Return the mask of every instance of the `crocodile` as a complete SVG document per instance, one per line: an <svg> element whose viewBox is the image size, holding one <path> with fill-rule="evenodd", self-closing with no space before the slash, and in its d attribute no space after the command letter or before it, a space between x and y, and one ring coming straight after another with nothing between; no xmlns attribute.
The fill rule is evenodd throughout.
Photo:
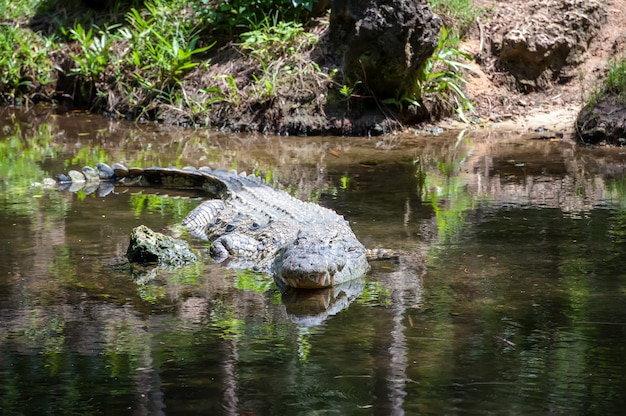
<svg viewBox="0 0 626 416"><path fill-rule="evenodd" d="M314 289L330 287L363 277L369 269L366 249L357 239L346 219L332 210L313 203L301 201L267 184L259 176L231 171L190 167L180 168L172 167L128 168L120 164L111 166L100 163L95 168L89 167L56 176L56 183L77 189L81 188L104 195L112 191L116 185L125 186L156 186L168 188L202 189L211 197L199 205L187 215L182 224L193 236L210 242L210 256L217 262L233 268L241 268L272 275L279 286Z"/></svg>

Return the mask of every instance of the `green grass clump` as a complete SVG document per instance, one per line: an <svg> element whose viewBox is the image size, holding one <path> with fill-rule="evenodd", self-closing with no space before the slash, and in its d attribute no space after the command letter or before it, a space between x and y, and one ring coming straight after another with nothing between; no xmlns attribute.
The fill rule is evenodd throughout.
<svg viewBox="0 0 626 416"><path fill-rule="evenodd" d="M468 111L473 112L474 108L472 103L462 90L467 81L463 76L463 71L471 69L466 62L472 58L456 48L457 38L450 38L451 34L444 25L440 31L438 45L432 56L428 58L423 66L408 83L404 90L399 91L396 97L384 100L384 104L392 104L402 109L404 105L421 106L427 101L435 104L434 108L436 114L445 115L455 112L462 121L469 122L464 114Z"/></svg>
<svg viewBox="0 0 626 416"><path fill-rule="evenodd" d="M429 0L429 2L433 11L443 17L444 20L453 33L457 34L459 37L463 37L472 24L475 24L476 20L484 10L474 7L471 0Z"/></svg>
<svg viewBox="0 0 626 416"><path fill-rule="evenodd" d="M240 45L242 50L246 51L259 60L265 68L266 66L278 56L289 56L303 51L307 49L318 41L317 36L305 32L301 23L280 21L276 19L265 18L263 22L252 30L242 33L240 37L241 41Z"/></svg>
<svg viewBox="0 0 626 416"><path fill-rule="evenodd" d="M68 41L78 45L77 51L69 54L74 62L67 75L77 77L80 97L93 108L113 112L121 111L140 116L148 107L164 103L170 105L176 103L182 94L181 85L183 77L200 63L195 56L209 50L213 44L200 45L200 31L195 23L185 15L185 3L162 0L145 1L143 9L131 8L125 15L125 24L115 24L102 28L93 24L88 29L77 23L70 29L60 29Z"/></svg>
<svg viewBox="0 0 626 416"><path fill-rule="evenodd" d="M21 97L27 97L38 88L49 86L55 81L53 64L49 56L52 50L53 38L40 37L36 34L19 26L0 25L0 73L0 82L1 87L0 94L4 102L14 102Z"/></svg>
<svg viewBox="0 0 626 416"><path fill-rule="evenodd" d="M305 11L311 11L314 3L318 0L224 0L217 2L213 0L192 0L195 13L215 33L223 33L231 36L237 33L241 33L251 29L256 25L266 19L267 16L276 15L280 16L282 20L292 20Z"/></svg>
<svg viewBox="0 0 626 416"><path fill-rule="evenodd" d="M7 20L20 21L25 19L29 19L34 13L34 12L41 0L22 0L18 1L14 0L0 0L0 9L2 12L2 17Z"/></svg>
<svg viewBox="0 0 626 416"><path fill-rule="evenodd" d="M609 64L608 74L600 91L600 96L613 95L617 96L619 101L626 104L626 59L613 60Z"/></svg>

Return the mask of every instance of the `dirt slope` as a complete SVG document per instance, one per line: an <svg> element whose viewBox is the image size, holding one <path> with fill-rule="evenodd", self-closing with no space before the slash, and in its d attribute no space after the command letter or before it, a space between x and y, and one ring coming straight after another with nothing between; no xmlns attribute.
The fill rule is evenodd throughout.
<svg viewBox="0 0 626 416"><path fill-rule="evenodd" d="M532 130L543 128L567 134L573 134L575 118L590 94L606 74L607 63L611 58L619 55L626 45L626 33L621 32L626 26L626 0L608 0L603 1L606 12L606 23L601 26L598 32L591 40L583 61L575 70L575 75L565 84L551 83L536 91L523 93L506 81L507 76L492 65L493 61L489 56L489 44L494 34L489 32L489 22L481 22L471 32L469 38L462 46L465 51L482 58L473 63L474 73L467 76L469 82L467 86L468 95L474 100L479 115L487 126L508 129L528 128ZM497 23L513 27L526 21L530 18L519 11L530 10L529 3L538 3L538 8L542 0L519 0L505 1L475 0L475 6L487 9L494 7L492 15L511 20ZM499 11L512 11L509 13L496 13Z"/></svg>

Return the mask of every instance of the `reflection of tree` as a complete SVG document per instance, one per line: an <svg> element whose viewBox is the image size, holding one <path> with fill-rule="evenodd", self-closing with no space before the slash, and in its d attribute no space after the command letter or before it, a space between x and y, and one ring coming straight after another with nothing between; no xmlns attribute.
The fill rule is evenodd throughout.
<svg viewBox="0 0 626 416"><path fill-rule="evenodd" d="M397 285L387 281L388 286L393 287L390 306L381 310L379 317L374 324L376 334L372 352L374 359L373 367L374 373L374 381L372 394L374 398L373 407L373 414L388 415L405 415L406 384L412 381L407 375L408 360L409 354L405 331L406 329L404 322L406 318L407 309L418 306L422 296L421 274L416 273L409 268L405 268L402 272L395 272L393 279L397 280Z"/></svg>

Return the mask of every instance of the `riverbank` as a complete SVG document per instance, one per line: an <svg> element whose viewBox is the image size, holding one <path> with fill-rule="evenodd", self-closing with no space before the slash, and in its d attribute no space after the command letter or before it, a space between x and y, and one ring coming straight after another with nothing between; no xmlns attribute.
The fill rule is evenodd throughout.
<svg viewBox="0 0 626 416"><path fill-rule="evenodd" d="M33 0L16 4L4 0L7 16L0 26L4 60L0 65L4 80L1 94L6 103L54 102L68 109L85 109L119 118L134 120L153 120L172 125L214 127L219 129L289 135L377 135L420 126L426 123L449 127L549 130L572 138L576 117L606 73L607 63L621 51L623 40L617 29L624 26L626 1L567 1L537 0L496 3L486 0L471 1L463 17L433 1L451 31L449 42L439 46L433 61L447 71L456 64L464 69L436 82L422 97L397 96L387 100L374 98L360 81L352 81L341 73L341 63L328 46L329 14L325 11L314 17L307 12L289 21L259 20L244 32L230 34L230 38L210 33L205 25L216 16L197 18L203 13L194 2L156 1L146 3L145 8L131 2L105 12L87 8L79 2L53 11L54 2L43 3ZM538 38L549 40L540 45L549 59L539 65L533 53ZM464 52L445 62L437 52ZM506 45L515 39L514 60ZM460 34L464 38L459 45L452 38ZM462 95L454 95L458 86Z"/></svg>

